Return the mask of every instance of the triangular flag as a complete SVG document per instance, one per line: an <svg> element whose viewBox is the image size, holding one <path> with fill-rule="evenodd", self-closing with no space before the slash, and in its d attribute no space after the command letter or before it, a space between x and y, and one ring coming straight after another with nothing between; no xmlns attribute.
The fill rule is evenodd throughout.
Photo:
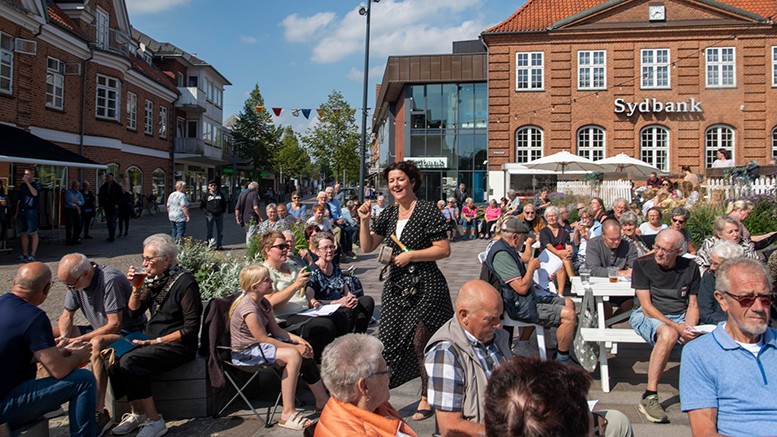
<svg viewBox="0 0 777 437"><path fill-rule="evenodd" d="M300 110L298 109L293 109L292 111L292 115L295 117L299 117L300 113Z"/></svg>
<svg viewBox="0 0 777 437"><path fill-rule="evenodd" d="M264 106L254 106L257 111L257 112L261 113L264 109Z"/></svg>
<svg viewBox="0 0 777 437"><path fill-rule="evenodd" d="M323 116L324 110L319 108L320 109L317 109L318 114L319 118L322 118Z"/></svg>
<svg viewBox="0 0 777 437"><path fill-rule="evenodd" d="M304 118L309 119L309 114L310 116L311 109L302 109L302 114L306 117Z"/></svg>
<svg viewBox="0 0 777 437"><path fill-rule="evenodd" d="M276 116L280 116L281 112L282 112L282 108L272 108L272 109Z"/></svg>

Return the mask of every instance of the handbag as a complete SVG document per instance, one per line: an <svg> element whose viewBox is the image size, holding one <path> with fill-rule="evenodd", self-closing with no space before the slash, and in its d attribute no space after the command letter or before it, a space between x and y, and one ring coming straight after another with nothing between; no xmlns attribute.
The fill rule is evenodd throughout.
<svg viewBox="0 0 777 437"><path fill-rule="evenodd" d="M561 241L557 246L556 244L555 249L559 250L563 250L565 249L562 242L563 242L563 236L564 228L560 226L560 241Z"/></svg>
<svg viewBox="0 0 777 437"><path fill-rule="evenodd" d="M576 361L588 372L592 372L596 369L599 359L599 348L597 344L585 341L579 329L586 328L596 328L598 324L597 319L597 313L592 290L590 288L586 288L584 296L582 300L580 313L573 341L573 346L571 351L574 355Z"/></svg>

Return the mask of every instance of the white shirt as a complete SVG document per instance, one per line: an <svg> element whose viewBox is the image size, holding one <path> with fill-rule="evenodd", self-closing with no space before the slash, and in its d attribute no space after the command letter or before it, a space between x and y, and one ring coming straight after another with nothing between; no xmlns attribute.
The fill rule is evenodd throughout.
<svg viewBox="0 0 777 437"><path fill-rule="evenodd" d="M186 216L183 211L183 206L189 206L189 202L186 198L185 194L179 191L174 191L168 198L167 204L169 221L174 222L182 222L186 221Z"/></svg>
<svg viewBox="0 0 777 437"><path fill-rule="evenodd" d="M403 220L399 220L397 221L396 232L397 238L400 239L404 228L406 225L409 219L405 219Z"/></svg>
<svg viewBox="0 0 777 437"><path fill-rule="evenodd" d="M735 165L733 159L722 161L718 159L716 159L713 163L711 167L714 168L724 168L735 167Z"/></svg>

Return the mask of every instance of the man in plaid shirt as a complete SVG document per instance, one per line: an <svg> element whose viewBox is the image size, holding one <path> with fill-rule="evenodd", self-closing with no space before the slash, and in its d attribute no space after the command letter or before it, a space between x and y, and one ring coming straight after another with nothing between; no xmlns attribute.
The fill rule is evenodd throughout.
<svg viewBox="0 0 777 437"><path fill-rule="evenodd" d="M499 293L486 281L475 280L465 283L457 296L455 316L436 332L427 345L425 356L425 368L429 377L428 401L436 410L437 420L442 437L451 434L476 436L484 431L484 399L486 386L493 370L502 362L512 356L507 332L501 329L502 299Z"/></svg>

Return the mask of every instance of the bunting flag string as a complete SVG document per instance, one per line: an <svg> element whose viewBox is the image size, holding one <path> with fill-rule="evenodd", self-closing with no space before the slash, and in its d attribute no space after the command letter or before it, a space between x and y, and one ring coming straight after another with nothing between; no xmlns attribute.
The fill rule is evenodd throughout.
<svg viewBox="0 0 777 437"><path fill-rule="evenodd" d="M292 116L299 117L300 113L308 120L313 109L305 108L293 108L271 107L272 111L276 117L279 117L286 108L291 111ZM325 113L325 108L317 108L316 110L319 118L323 117ZM266 108L265 106L254 106L257 112L261 114ZM355 115L358 108L351 108L348 110L351 116ZM342 110L340 109L332 109L331 112L337 114Z"/></svg>

